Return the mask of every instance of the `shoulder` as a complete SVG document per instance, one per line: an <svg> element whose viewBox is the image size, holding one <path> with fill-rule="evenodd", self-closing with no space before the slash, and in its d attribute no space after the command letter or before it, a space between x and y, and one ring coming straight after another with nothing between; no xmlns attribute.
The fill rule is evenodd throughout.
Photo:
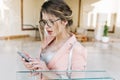
<svg viewBox="0 0 120 80"><path fill-rule="evenodd" d="M87 56L87 50L81 43L77 41L73 46L73 55L77 55L75 56L80 55L81 55L85 57Z"/></svg>
<svg viewBox="0 0 120 80"><path fill-rule="evenodd" d="M86 49L81 43L77 41L78 42L74 42L76 43L72 46L74 46L73 49L75 51L79 51L80 52L86 50Z"/></svg>

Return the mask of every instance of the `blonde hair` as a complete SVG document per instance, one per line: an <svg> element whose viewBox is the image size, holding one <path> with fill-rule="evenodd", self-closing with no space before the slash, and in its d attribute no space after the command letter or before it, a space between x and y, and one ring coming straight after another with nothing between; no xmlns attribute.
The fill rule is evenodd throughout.
<svg viewBox="0 0 120 80"><path fill-rule="evenodd" d="M72 15L72 11L68 5L62 0L46 0L48 1L44 1L46 2L42 5L40 13L40 19L42 19L42 13L47 13L55 16L60 18L60 19L64 21L68 21L67 25L65 26L71 26L73 24Z"/></svg>

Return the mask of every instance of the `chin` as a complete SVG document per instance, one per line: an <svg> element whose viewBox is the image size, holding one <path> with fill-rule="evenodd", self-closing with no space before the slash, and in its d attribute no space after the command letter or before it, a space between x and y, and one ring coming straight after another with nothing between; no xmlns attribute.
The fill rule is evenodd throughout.
<svg viewBox="0 0 120 80"><path fill-rule="evenodd" d="M47 34L50 36L56 36L53 34Z"/></svg>

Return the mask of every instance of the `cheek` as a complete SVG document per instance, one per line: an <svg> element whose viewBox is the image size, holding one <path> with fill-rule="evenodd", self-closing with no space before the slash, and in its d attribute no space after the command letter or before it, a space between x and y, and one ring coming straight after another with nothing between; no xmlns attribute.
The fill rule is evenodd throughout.
<svg viewBox="0 0 120 80"><path fill-rule="evenodd" d="M59 29L58 26L55 26L53 30L55 36L56 35L59 33Z"/></svg>
<svg viewBox="0 0 120 80"><path fill-rule="evenodd" d="M58 32L62 32L64 29L64 28L61 22L60 21L57 25L57 30Z"/></svg>
<svg viewBox="0 0 120 80"><path fill-rule="evenodd" d="M55 26L53 29L53 33L55 36L59 34L59 32L60 34L62 30L59 26Z"/></svg>
<svg viewBox="0 0 120 80"><path fill-rule="evenodd" d="M64 29L61 24L55 24L55 26L53 28L53 33L55 36L60 34L60 32L61 34Z"/></svg>

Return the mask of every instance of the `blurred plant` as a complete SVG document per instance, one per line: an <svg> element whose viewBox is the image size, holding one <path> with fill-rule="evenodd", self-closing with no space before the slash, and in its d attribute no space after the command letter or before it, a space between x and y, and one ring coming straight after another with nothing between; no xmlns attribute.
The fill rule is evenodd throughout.
<svg viewBox="0 0 120 80"><path fill-rule="evenodd" d="M104 27L103 36L108 36L108 27L107 22L106 20Z"/></svg>

